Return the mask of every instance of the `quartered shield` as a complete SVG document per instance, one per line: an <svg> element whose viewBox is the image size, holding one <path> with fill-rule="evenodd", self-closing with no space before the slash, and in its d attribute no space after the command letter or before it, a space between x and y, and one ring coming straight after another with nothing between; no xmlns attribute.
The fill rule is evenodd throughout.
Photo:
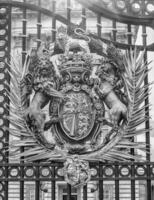
<svg viewBox="0 0 154 200"><path fill-rule="evenodd" d="M59 108L59 116L62 116L62 120L61 120L60 124L65 134L70 138L74 140L79 140L85 138L90 132L94 125L95 117L95 111L92 102L90 98L85 92L81 91L79 92L69 91L66 95L67 101L61 104Z"/></svg>

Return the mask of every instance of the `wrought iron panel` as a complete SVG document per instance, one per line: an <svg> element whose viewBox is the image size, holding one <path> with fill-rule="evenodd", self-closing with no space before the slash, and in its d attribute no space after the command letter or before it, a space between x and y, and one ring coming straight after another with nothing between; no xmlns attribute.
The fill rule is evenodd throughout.
<svg viewBox="0 0 154 200"><path fill-rule="evenodd" d="M51 197L53 200L57 199L56 192L57 183L65 180L63 163L57 161L46 163L42 162L26 163L21 160L20 163L9 163L8 158L9 154L7 150L9 141L9 134L7 130L9 123L6 118L9 114L9 101L5 91L9 91L9 84L10 78L8 72L10 70L7 64L10 59L11 29L11 8L17 7L21 9L23 18L22 23L22 60L24 64L27 53L27 17L29 9L37 14L37 32L36 34L37 48L39 48L41 44L42 26L42 15L45 15L52 20L52 42L56 39L57 22L67 25L74 25L71 20L72 11L71 6L71 1L67 0L67 13L66 18L59 14L56 9L56 1L52 0L52 11L41 7L43 3L39 0L37 0L35 5L27 1L22 2L14 1L1 1L0 4L0 95L0 159L0 199L8 199L9 192L11 191L8 185L12 183L20 183L20 194L18 199L23 200L25 199L24 195L27 182L32 182L35 187L35 199L42 199L40 192L47 190L42 185L47 182L51 182L49 183ZM102 1L87 1L78 0L83 6L81 15L81 19L84 29L86 29L87 17L89 9L97 16L97 35L90 33L94 38L99 39L106 44L110 42L119 48L124 50L135 47L132 41L133 37L132 25L143 25L143 45L138 45L136 48L139 50L154 51L154 43L147 46L146 41L147 36L146 29L146 25L153 28L154 18L153 13L154 9L154 5L153 1L144 1L136 0L130 3L131 2L125 0L111 1L102 0ZM126 162L103 163L99 162L90 163L91 177L91 181L96 182L96 188L90 191L98 191L98 198L101 199L105 198L104 190L106 181L112 182L114 186L114 199L119 200L120 198L120 185L122 181L129 181L131 189L131 200L136 200L136 188L138 185L139 181L146 181L147 193L147 200L151 200L151 181L154 180L154 163L150 162L145 162L137 163L133 162L124 163ZM102 37L102 23L103 17L112 21L112 36L111 40ZM127 43L122 43L117 40L118 32L117 23L119 22L125 23L127 27ZM150 142L149 131L149 120L146 123L146 146L148 150L146 159L150 161L150 151L149 146ZM88 199L89 182L83 186L83 200ZM69 183L67 186L67 199L71 199L71 192L72 188ZM149 117L149 109L147 105L145 112ZM144 104L148 105L150 103L147 97ZM145 84L148 84L148 78L146 75L145 80ZM147 61L147 54L145 54L144 60ZM21 152L24 152L24 148L21 148ZM131 154L134 154L133 149Z"/></svg>

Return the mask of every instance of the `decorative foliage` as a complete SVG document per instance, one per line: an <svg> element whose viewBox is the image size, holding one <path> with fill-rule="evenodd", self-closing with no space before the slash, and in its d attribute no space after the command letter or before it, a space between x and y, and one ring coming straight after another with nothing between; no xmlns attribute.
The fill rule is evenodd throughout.
<svg viewBox="0 0 154 200"><path fill-rule="evenodd" d="M148 115L147 117L146 109L144 109L150 105L145 105L144 103L149 94L149 88L150 84L144 85L144 80L148 73L149 72L148 67L148 63L144 61L144 56L145 52L138 54L136 50L134 51L126 52L125 59L125 72L123 76L125 90L127 93L128 98L129 102L128 113L128 120L126 132L126 137L136 135L140 132L141 133L145 133L146 130L143 128L137 128L143 123L150 119Z"/></svg>
<svg viewBox="0 0 154 200"><path fill-rule="evenodd" d="M49 152L43 147L46 143L48 144L48 148L53 149L54 144L49 145L45 139L41 134L39 135L38 136L34 127L36 127L35 120L34 121L35 126L33 126L33 134L28 124L27 115L28 110L27 103L27 99L31 93L31 91L27 92L29 88L28 87L27 82L25 80L27 77L29 71L28 71L30 64L30 58L31 52L27 56L22 70L22 64L21 60L15 60L12 56L11 62L9 65L11 70L10 75L11 78L10 91L7 91L8 96L10 100L10 104L8 108L10 109L10 117L9 115L10 125L9 130L10 134L16 137L18 139L14 139L11 143L9 147L11 149L10 158L17 159L17 160L22 157L24 156L28 161L35 161L45 159L49 159L47 158L52 157L52 154L55 154L57 158L63 154L65 158L65 151L61 152L62 154L58 154L58 150L53 153L53 151ZM19 154L15 153L22 147L26 147L25 148L24 152L18 153ZM60 93L55 92L55 95L53 89L52 94L56 96ZM32 85L32 80L31 83ZM50 154L51 156L48 155Z"/></svg>
<svg viewBox="0 0 154 200"><path fill-rule="evenodd" d="M28 161L55 160L60 160L65 161L64 168L66 181L74 186L84 184L89 180L91 175L87 161L95 160L100 161L124 161L132 159L139 160L141 157L135 153L135 155L130 154L130 149L137 149L146 150L144 143L135 142L131 139L138 135L146 131L141 125L149 119L145 112L146 105L144 103L149 91L149 85L144 85L144 79L148 72L147 68L149 64L144 62L144 52L139 54L135 51L129 50L124 56L113 46L108 46L107 53L105 57L96 54L79 52L71 53L68 49L68 54L51 55L42 51L33 56L32 52L27 56L22 70L22 66L21 61L12 58L10 65L11 72L10 73L11 80L10 89L7 93L10 100L10 117L9 115L10 125L9 130L11 134L18 138L11 143L10 147L14 149L10 155L15 159L23 158ZM49 110L48 121L42 109L47 104L49 104ZM50 133L50 141L46 136L46 132ZM106 113L104 103L108 109L108 118ZM107 125L107 134L103 129ZM25 149L19 152L20 147Z"/></svg>

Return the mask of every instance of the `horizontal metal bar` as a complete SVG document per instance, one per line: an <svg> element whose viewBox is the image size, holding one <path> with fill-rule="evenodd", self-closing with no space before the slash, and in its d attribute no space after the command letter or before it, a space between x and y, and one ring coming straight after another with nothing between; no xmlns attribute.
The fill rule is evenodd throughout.
<svg viewBox="0 0 154 200"><path fill-rule="evenodd" d="M57 181L64 180L64 178L63 177L55 178L51 176L44 178L40 177L40 178L31 177L27 178L26 177L24 178L18 177L19 178L14 178L10 177L10 178L1 177L0 180L3 181L40 181L38 180L43 181ZM101 178L97 177L99 178L93 178L92 176L91 181L102 181L100 180L109 181L113 181L118 180L123 181L134 180L138 181L136 180L154 180L154 177L148 177L144 176L146 177L135 177L121 178L123 177L115 178L111 178L113 177L107 178Z"/></svg>
<svg viewBox="0 0 154 200"><path fill-rule="evenodd" d="M43 163L43 162L38 164L34 163L0 163L0 167L7 167L5 166L12 167L19 167L19 168L23 166L27 167L31 167L34 168L38 166L43 167L50 167L54 166L59 167L63 167L63 162L53 163ZM133 164L133 166L138 167L142 167L142 165L145 169L150 165L152 167L154 167L154 162L149 162L131 163L127 162L129 163L119 163L117 164L121 167L125 167L126 165L129 169ZM106 164L108 163L103 163L99 165L106 167L110 167L114 168L115 164L114 163ZM97 164L91 164L90 162L90 166L91 168L96 167L100 166L96 163Z"/></svg>
<svg viewBox="0 0 154 200"><path fill-rule="evenodd" d="M115 13L106 9L101 8L103 7L98 6L94 6L93 4L94 3L88 2L93 0L86 1L84 0L77 0L81 3L86 7L94 12L96 12L99 14L100 14L105 17L110 19L114 19L120 22L128 24L129 23L136 25L141 25L152 26L153 22L153 16L138 17L136 16L130 16L118 14L118 15ZM4 6L8 6L24 8L32 10L39 11L46 15L51 16L54 14L49 10L33 4L20 2L19 1L5 0L1 0L0 5Z"/></svg>
<svg viewBox="0 0 154 200"><path fill-rule="evenodd" d="M100 4L98 0L95 4L93 0L84 1L86 0L77 0L78 2L86 8L87 8L93 12L98 14L108 19L115 20L122 23L128 24L141 25L152 26L153 16L141 16L141 17L123 14L122 14L119 12L118 14L114 12L111 10L107 9Z"/></svg>
<svg viewBox="0 0 154 200"><path fill-rule="evenodd" d="M26 166L27 167L33 167L37 166L44 167L48 166L49 167L53 166L62 167L63 166L63 162L50 163L46 163L42 162L40 163L36 164L38 163L23 163L25 164L19 163L0 163L0 167L10 166L11 168L11 166L14 167Z"/></svg>
<svg viewBox="0 0 154 200"><path fill-rule="evenodd" d="M44 178L30 178L32 177L27 178L23 178L19 177L20 178L0 178L0 181L8 181L9 183L9 181L13 182L18 181L18 182L23 181L63 181L64 180L63 176L62 178L54 178L50 177Z"/></svg>
<svg viewBox="0 0 154 200"><path fill-rule="evenodd" d="M2 6L11 5L13 7L17 7L24 8L36 11L40 11L43 14L47 16L53 17L54 14L55 20L56 20L61 22L66 25L70 24L68 23L70 22L66 18L47 9L43 8L40 7L33 4L24 3L15 1L4 1L4 0L0 2L1 7ZM98 38L100 39L105 43L109 44L108 43L112 42L117 48L124 49L124 50L132 48L132 49L136 48L137 50L141 50L141 51L145 49L148 51L154 51L154 43L152 43L148 45L145 47L142 45L133 45L122 43L117 42L113 41L103 38ZM149 25L150 26L153 20L153 18L150 18ZM97 38L97 35L90 34L92 37L92 35ZM71 24L73 25L73 23L69 23ZM148 26L148 22L146 25Z"/></svg>
<svg viewBox="0 0 154 200"><path fill-rule="evenodd" d="M93 181L97 181L101 180L108 181L121 180L121 181L136 180L154 180L154 177L148 177L144 176L146 177L133 177L123 178L125 177L114 178L112 177L108 178L102 177L104 178L93 178L92 176L91 180Z"/></svg>

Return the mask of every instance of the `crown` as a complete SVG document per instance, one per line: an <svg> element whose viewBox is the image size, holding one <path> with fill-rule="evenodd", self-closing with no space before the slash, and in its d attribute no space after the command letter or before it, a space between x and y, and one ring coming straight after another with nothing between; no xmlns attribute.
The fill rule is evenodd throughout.
<svg viewBox="0 0 154 200"><path fill-rule="evenodd" d="M93 59L92 55L88 54L75 53L71 53L73 54L70 54L66 56L63 54L59 55L59 60L61 63L60 68L59 66L59 70L62 72L65 71L74 72L78 72L91 71L93 63Z"/></svg>
<svg viewBox="0 0 154 200"><path fill-rule="evenodd" d="M62 33L67 34L67 28L66 27L61 25L57 30L58 33Z"/></svg>
<svg viewBox="0 0 154 200"><path fill-rule="evenodd" d="M87 81L89 80L91 73L92 75L93 63L93 58L91 54L87 54L76 52L78 53L70 53L66 56L63 54L59 55L59 57L60 65L58 66L60 73L62 77L63 82L80 83L85 83L86 80L87 84L89 83Z"/></svg>

